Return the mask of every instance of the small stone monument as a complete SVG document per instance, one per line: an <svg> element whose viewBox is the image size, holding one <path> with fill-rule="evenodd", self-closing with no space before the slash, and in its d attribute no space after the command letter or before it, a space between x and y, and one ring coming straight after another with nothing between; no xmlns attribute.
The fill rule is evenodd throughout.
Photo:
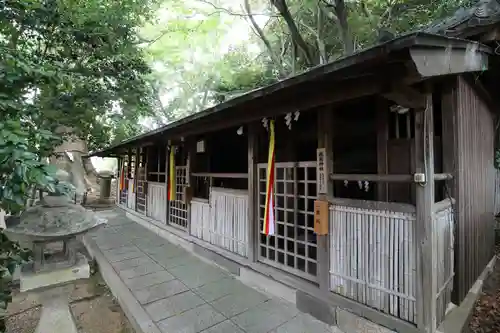
<svg viewBox="0 0 500 333"><path fill-rule="evenodd" d="M8 225L4 232L9 238L20 242L21 246L32 249L34 256L33 262L22 267L20 280L21 292L38 292L43 307L40 320L37 327L36 333L78 333L69 305L69 297L74 287L73 282L90 277L90 268L85 256L77 251L77 237L82 235L106 223L106 219L101 219L94 213L79 205L74 204L69 201L69 197L60 193L53 195L46 195L38 205L29 208L23 212L15 225ZM48 257L46 249L58 243L62 244L62 249Z"/></svg>
<svg viewBox="0 0 500 333"><path fill-rule="evenodd" d="M98 173L100 189L99 198L99 202L104 203L109 203L111 194L111 182L114 176L114 173L110 171L105 170Z"/></svg>

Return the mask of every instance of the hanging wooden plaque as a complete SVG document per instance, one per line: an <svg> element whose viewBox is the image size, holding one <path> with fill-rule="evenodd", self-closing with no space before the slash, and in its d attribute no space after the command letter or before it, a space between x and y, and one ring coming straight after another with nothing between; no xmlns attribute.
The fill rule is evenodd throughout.
<svg viewBox="0 0 500 333"><path fill-rule="evenodd" d="M317 193L320 194L327 194L327 186L328 180L327 176L328 174L326 156L326 149L324 148L318 148L317 151Z"/></svg>
<svg viewBox="0 0 500 333"><path fill-rule="evenodd" d="M329 209L329 202L322 200L316 200L314 203L314 232L318 235L328 235Z"/></svg>

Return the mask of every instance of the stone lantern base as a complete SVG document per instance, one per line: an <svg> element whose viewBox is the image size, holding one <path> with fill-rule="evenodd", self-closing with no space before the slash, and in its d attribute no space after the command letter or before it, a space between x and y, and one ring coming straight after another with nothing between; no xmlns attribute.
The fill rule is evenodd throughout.
<svg viewBox="0 0 500 333"><path fill-rule="evenodd" d="M74 282L81 279L85 279L90 277L90 267L87 260L84 255L78 253L76 263L69 267L66 265L58 265L58 263L52 263L53 267L44 271L34 272L30 270L22 270L20 280L21 292L33 292L38 294L42 308L41 316L35 333L53 333L57 332L66 333L77 333L77 329L69 304L69 298L74 288Z"/></svg>

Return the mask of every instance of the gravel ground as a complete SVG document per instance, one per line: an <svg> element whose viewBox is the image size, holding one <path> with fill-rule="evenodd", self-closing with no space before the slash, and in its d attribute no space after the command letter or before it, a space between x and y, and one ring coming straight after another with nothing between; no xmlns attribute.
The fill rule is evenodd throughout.
<svg viewBox="0 0 500 333"><path fill-rule="evenodd" d="M482 296L477 300L473 314L469 324L469 333L496 333L500 332L500 263L497 262L493 272L484 283ZM497 259L500 255L500 245L497 241L496 249Z"/></svg>
<svg viewBox="0 0 500 333"><path fill-rule="evenodd" d="M70 299L71 308L76 322L79 333L134 333L133 329L107 287L98 273L95 273L90 279L81 281L77 283ZM7 321L7 333L34 333L40 316L41 308L36 296L31 293L23 294L15 292L12 303L9 306L8 311L9 315Z"/></svg>

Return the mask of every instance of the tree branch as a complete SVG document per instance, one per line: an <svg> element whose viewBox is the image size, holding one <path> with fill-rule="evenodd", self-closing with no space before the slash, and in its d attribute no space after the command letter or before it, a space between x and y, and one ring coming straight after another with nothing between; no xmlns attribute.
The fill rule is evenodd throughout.
<svg viewBox="0 0 500 333"><path fill-rule="evenodd" d="M138 44L147 44L147 46L149 46L153 44L159 40L168 33L173 31L169 29L164 29L166 30L161 31L159 35L156 37L150 40L141 38L139 36L139 42L135 43ZM204 22L205 21L200 21L197 26L191 29L188 30L191 32L196 31ZM213 16L211 15L219 14L219 12L212 12L214 13L206 14L206 17ZM194 14L193 16L190 17L194 17ZM186 19L188 18L187 16Z"/></svg>
<svg viewBox="0 0 500 333"><path fill-rule="evenodd" d="M297 26L289 10L285 0L271 0L271 2L276 8L285 21L291 34L292 38L297 46L301 51L308 65L312 66L316 65L311 54L308 46L297 27Z"/></svg>
<svg viewBox="0 0 500 333"><path fill-rule="evenodd" d="M196 1L209 5L219 12L223 12L230 15L235 16L244 17L248 17L248 14L243 13L239 13L233 12L225 8L216 6L216 5L207 0L196 0ZM263 13L252 13L253 16L262 16L275 17L279 17L279 15Z"/></svg>
<svg viewBox="0 0 500 333"><path fill-rule="evenodd" d="M350 32L349 26L347 20L348 15L344 0L334 0L334 4L330 3L325 0L320 0L320 2L324 3L327 9L335 13L337 24L339 28L340 36L343 43L344 50L344 54L347 55L354 53L354 45L352 36ZM332 15L326 15L330 17Z"/></svg>
<svg viewBox="0 0 500 333"><path fill-rule="evenodd" d="M259 37L265 45L268 50L271 59L275 64L277 66L281 76L283 77L287 75L284 71L282 63L279 58L275 54L271 44L260 27L255 20L251 11L249 0L244 0L244 7L247 14L247 17L253 27L254 30Z"/></svg>

